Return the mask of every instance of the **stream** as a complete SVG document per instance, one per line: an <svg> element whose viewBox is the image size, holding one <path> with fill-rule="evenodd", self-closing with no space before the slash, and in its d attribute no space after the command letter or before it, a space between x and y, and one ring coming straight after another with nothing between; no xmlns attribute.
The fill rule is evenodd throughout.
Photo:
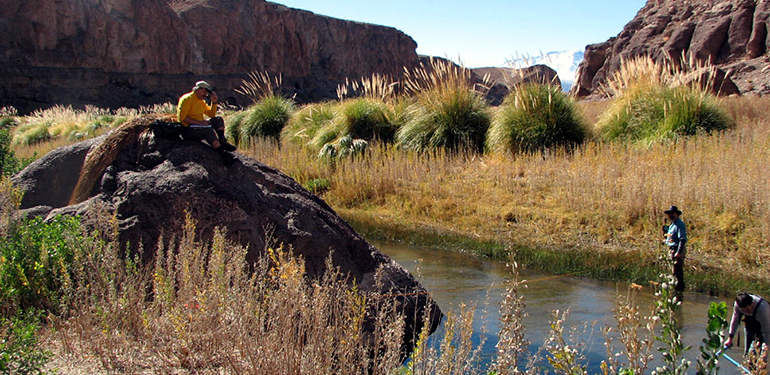
<svg viewBox="0 0 770 375"><path fill-rule="evenodd" d="M445 313L451 310L457 317L461 304L477 304L474 322L474 345L485 339L481 356L481 369L486 369L493 359L499 326L499 308L504 290L504 281L511 271L504 263L451 251L427 249L396 243L371 241L375 246L410 271L431 294ZM589 374L601 374L600 363L607 358L603 328L616 325L613 313L616 298L626 295L630 284L566 276L550 275L524 270L520 274L520 278L527 281L527 288L523 289L526 316L524 320L527 337L531 344L528 351L530 355L538 350L548 337L551 310L570 311L564 327L576 327L578 333L572 340L567 336L571 346L579 342L583 342L582 350L587 362ZM728 303L728 320L731 314L732 299L685 293L679 312L682 336L686 344L693 346L684 356L692 362L687 373L695 373L699 348L706 333L707 313L710 301L724 301ZM641 315L650 316L655 296L650 286L645 285L637 297ZM719 360L720 375L739 375L740 371L726 360ZM656 358L650 365L646 373L650 373L660 364L660 352L656 350L663 343L655 342L652 353ZM735 347L727 353L739 362L743 350ZM620 343L617 338L614 342L617 353ZM480 332L484 326L487 333Z"/></svg>

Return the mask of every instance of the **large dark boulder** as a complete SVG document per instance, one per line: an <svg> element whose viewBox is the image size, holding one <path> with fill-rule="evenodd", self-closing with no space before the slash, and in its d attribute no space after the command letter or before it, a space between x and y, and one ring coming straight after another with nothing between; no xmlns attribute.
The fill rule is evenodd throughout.
<svg viewBox="0 0 770 375"><path fill-rule="evenodd" d="M106 136L58 149L44 156L13 178L13 183L27 190L20 208L28 213L50 217L57 215L82 215L87 226L105 208L115 213L119 222L119 240L136 250L141 243L145 262L150 262L162 233L167 239L180 232L187 214L197 221L197 228L203 240L210 239L216 227L224 228L229 239L250 247L247 262L252 263L271 241L291 248L293 252L304 257L309 277L318 277L324 272L326 259L331 255L332 263L357 283L362 291L381 293L399 292L396 297L407 318L407 326L422 329L418 320L428 308L432 313L434 329L442 313L422 287L406 270L361 237L322 200L279 171L240 154L236 163L225 167L217 153L204 143L155 137L145 130L150 119L144 118L130 122ZM84 201L69 205L70 196L78 184L77 175L81 174L81 182L88 173L95 174L93 187L86 185ZM379 268L384 277L382 289L378 290L373 277ZM94 159L107 168L94 167ZM87 152L91 152L84 167ZM414 337L410 331L405 337Z"/></svg>

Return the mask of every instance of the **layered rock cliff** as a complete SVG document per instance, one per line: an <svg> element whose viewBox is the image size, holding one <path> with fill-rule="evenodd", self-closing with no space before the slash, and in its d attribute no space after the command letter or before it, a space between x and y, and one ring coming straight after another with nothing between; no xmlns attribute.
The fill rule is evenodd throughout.
<svg viewBox="0 0 770 375"><path fill-rule="evenodd" d="M334 97L336 85L347 77L356 78L374 73L397 74L417 62L416 43L409 36L393 28L330 18L260 0L73 0L52 2L44 0L0 0L0 81L0 106L13 105L22 111L59 104L92 104L113 108L174 101L200 79L209 79L224 100L245 103L233 91L250 72L266 70L274 74L282 73L285 92L296 93L299 102Z"/></svg>
<svg viewBox="0 0 770 375"><path fill-rule="evenodd" d="M597 88L620 67L621 60L643 55L648 55L658 60L670 57L676 59L693 57L701 63L709 63L723 70L734 81L741 93L770 94L770 66L768 24L770 20L770 2L758 0L649 0L620 34L603 43L587 46L584 60L578 69L577 79L572 91L580 97L596 93Z"/></svg>

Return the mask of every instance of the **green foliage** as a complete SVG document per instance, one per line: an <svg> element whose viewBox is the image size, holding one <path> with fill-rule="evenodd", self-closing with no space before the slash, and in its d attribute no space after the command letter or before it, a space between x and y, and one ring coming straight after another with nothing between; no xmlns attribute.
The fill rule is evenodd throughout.
<svg viewBox="0 0 770 375"><path fill-rule="evenodd" d="M471 90L456 89L450 92L423 93L417 103L413 105L410 111L412 115L406 124L398 130L396 135L397 143L401 148L423 151L438 148L442 148L452 151L456 151L465 149L478 152L483 152L486 134L491 122L491 116L488 110L488 105L480 94Z"/></svg>
<svg viewBox="0 0 770 375"><path fill-rule="evenodd" d="M279 96L270 96L259 101L245 110L244 117L240 119L234 124L230 124L231 132L234 142L236 138L241 146L247 146L253 138L261 137L268 138L278 141L280 137L281 132L291 117L295 109L295 105L293 100L284 98ZM238 133L236 137L232 132L237 130Z"/></svg>
<svg viewBox="0 0 770 375"><path fill-rule="evenodd" d="M21 375L34 374L44 374L44 365L51 359L51 353L38 347L37 333L39 328L38 322L39 318L38 314L31 313L29 314L19 314L10 320L0 316L0 374L17 374Z"/></svg>
<svg viewBox="0 0 770 375"><path fill-rule="evenodd" d="M19 126L13 139L13 144L18 145L31 146L51 139L54 137L48 132L52 122L46 120L46 122L26 124Z"/></svg>
<svg viewBox="0 0 770 375"><path fill-rule="evenodd" d="M313 137L308 143L312 150L320 150L323 156L334 156L332 148L336 149L338 155L354 153L361 150L351 148L354 142L358 148L365 147L368 141L379 140L385 142L392 142L395 132L395 127L389 122L388 117L389 107L384 103L375 99L363 98L357 98L341 102L333 119L324 126L316 131Z"/></svg>
<svg viewBox="0 0 770 375"><path fill-rule="evenodd" d="M486 140L487 149L494 152L533 152L555 147L572 147L580 144L584 141L586 132L579 115L577 107L574 101L561 91L560 86L528 84L519 87L507 97L494 118Z"/></svg>
<svg viewBox="0 0 770 375"><path fill-rule="evenodd" d="M307 145L315 136L318 131L328 125L335 118L336 106L332 103L317 103L306 105L294 113L286 126L281 133L281 142L303 145Z"/></svg>
<svg viewBox="0 0 770 375"><path fill-rule="evenodd" d="M315 178L307 181L303 186L306 189L312 193L317 194L327 191L330 187L330 178Z"/></svg>
<svg viewBox="0 0 770 375"><path fill-rule="evenodd" d="M343 135L348 135L354 139L361 139L369 141L374 140L379 140L385 142L392 142L396 130L389 121L387 116L388 108L383 102L377 100L364 98L359 98L343 102L340 112L340 116L337 119Z"/></svg>
<svg viewBox="0 0 770 375"><path fill-rule="evenodd" d="M16 117L12 116L3 116L5 117L0 117L0 129L9 129L17 125L18 123Z"/></svg>
<svg viewBox="0 0 770 375"><path fill-rule="evenodd" d="M721 302L711 302L708 312L707 336L702 340L705 345L700 347L701 354L696 363L697 369L697 375L705 375L718 374L719 367L717 367L719 354L724 346L724 334L727 327L726 315L727 315L727 304L723 301Z"/></svg>
<svg viewBox="0 0 770 375"><path fill-rule="evenodd" d="M56 311L64 299L62 288L69 283L68 269L73 259L76 247L84 241L78 218L58 216L48 222L44 222L41 218L23 219L9 223L5 229L6 239L0 243L0 311L7 317L15 311L35 308Z"/></svg>
<svg viewBox="0 0 770 375"><path fill-rule="evenodd" d="M0 128L0 177L5 176L11 176L20 171L33 161L37 157L24 158L20 159L16 157L14 151L10 148L12 138L8 129Z"/></svg>
<svg viewBox="0 0 770 375"><path fill-rule="evenodd" d="M244 120L247 116L248 112L244 111L240 111L226 118L226 123L225 132L226 136L231 143L236 144L241 144L241 135L240 130L243 125Z"/></svg>
<svg viewBox="0 0 770 375"><path fill-rule="evenodd" d="M680 332L676 315L676 312L682 304L678 293L674 291L674 285L676 285L676 280L672 274L665 273L660 276L662 280L659 290L656 293L657 299L655 302L655 314L661 324L660 335L654 338L666 346L658 348L661 353L661 357L664 365L656 369L655 374L662 375L684 375L691 362L682 356L691 347L685 345ZM673 260L665 256L661 259L666 261L662 263L669 265L669 268L673 268Z"/></svg>
<svg viewBox="0 0 770 375"><path fill-rule="evenodd" d="M686 86L673 87L657 86L643 86L628 91L611 106L597 124L599 135L606 140L623 140L648 142L685 136L724 130L734 126L733 122L714 97L705 91Z"/></svg>
<svg viewBox="0 0 770 375"><path fill-rule="evenodd" d="M362 139L352 139L350 135L346 135L333 142L331 142L324 145L319 153L319 158L324 159L329 161L333 161L338 158L342 158L362 155L368 148L368 142Z"/></svg>
<svg viewBox="0 0 770 375"><path fill-rule="evenodd" d="M414 95L414 104L408 109L409 117L405 125L399 129L396 136L398 145L403 148L419 151L441 148L451 151L467 150L477 152L483 152L486 134L490 125L491 117L488 104L484 98L484 93L487 89L486 81L478 85L471 70L442 59L431 59L428 65L421 64L419 68L406 72L404 86L406 92Z"/></svg>

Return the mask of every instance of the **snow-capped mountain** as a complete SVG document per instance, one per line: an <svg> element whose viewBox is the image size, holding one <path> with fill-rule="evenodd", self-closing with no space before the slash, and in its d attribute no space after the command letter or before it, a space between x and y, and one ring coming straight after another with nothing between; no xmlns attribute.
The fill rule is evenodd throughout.
<svg viewBox="0 0 770 375"><path fill-rule="evenodd" d="M577 69L579 65L584 59L584 50L569 50L567 51L550 52L536 56L524 56L518 55L513 57L509 62L510 66L516 68L522 68L534 65L543 64L548 66L557 72L564 91L569 91L574 83Z"/></svg>

